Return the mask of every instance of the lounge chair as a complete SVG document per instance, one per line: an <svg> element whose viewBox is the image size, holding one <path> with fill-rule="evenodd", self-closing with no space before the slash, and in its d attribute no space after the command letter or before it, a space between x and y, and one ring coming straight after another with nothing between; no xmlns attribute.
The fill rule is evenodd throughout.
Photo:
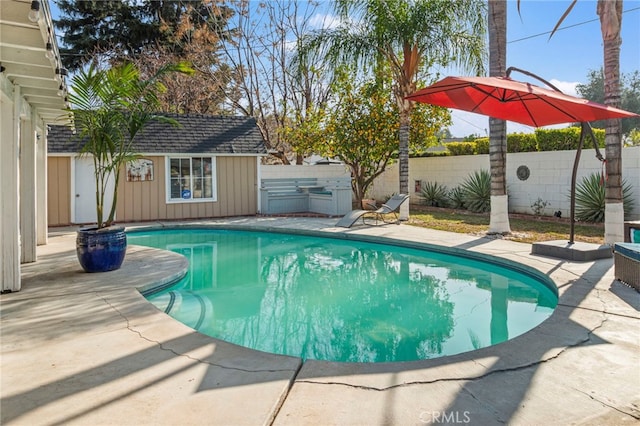
<svg viewBox="0 0 640 426"><path fill-rule="evenodd" d="M393 196L385 203L375 210L359 210L361 209L354 210L346 214L335 226L350 228L359 218L362 218L364 224L367 224L365 218L373 216L376 226L379 220L385 223L399 223L397 212L402 204L409 199L409 196L405 194L398 194ZM392 221L388 221L384 216L392 213L396 218Z"/></svg>

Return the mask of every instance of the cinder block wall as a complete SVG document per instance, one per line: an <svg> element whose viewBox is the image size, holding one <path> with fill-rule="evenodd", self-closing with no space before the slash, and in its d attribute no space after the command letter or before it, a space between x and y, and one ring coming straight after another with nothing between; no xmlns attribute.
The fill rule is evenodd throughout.
<svg viewBox="0 0 640 426"><path fill-rule="evenodd" d="M508 154L506 175L509 199L509 211L517 213L533 213L532 205L539 198L550 203L543 212L550 217L554 211L560 210L563 217L568 217L570 206L569 200L571 177L576 151L551 151L544 152ZM452 188L462 183L474 171L482 169L489 170L489 155L484 155L467 156L416 158L410 159L409 170L410 174L409 187L412 203L422 203L419 192L415 192L415 182L437 182ZM623 178L632 188L634 204L630 220L640 220L640 147L628 147L623 149ZM398 168L396 163L388 168L374 183L371 193L376 199L384 200L394 193L398 192L399 186ZM602 163L594 157L596 152L592 149L582 150L579 166L577 183L584 177L594 172L602 172ZM526 180L519 179L515 171L521 166L527 166L530 172Z"/></svg>

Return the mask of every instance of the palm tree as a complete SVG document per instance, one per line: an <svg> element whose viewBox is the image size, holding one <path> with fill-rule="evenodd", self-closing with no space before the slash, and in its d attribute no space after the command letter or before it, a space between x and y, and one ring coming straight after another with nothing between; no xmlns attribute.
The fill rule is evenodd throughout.
<svg viewBox="0 0 640 426"><path fill-rule="evenodd" d="M484 37L486 33L486 22L484 18L485 2L478 0L459 0L453 1L427 0L336 0L335 8L343 23L336 28L322 31L311 36L306 42L300 54L304 55L306 51L323 51L329 67L334 70L341 64L350 63L365 71L378 68L383 62L390 65L394 83L394 95L400 111L399 144L399 193L409 194L409 139L413 101L405 100L406 96L414 92L419 81L427 80L429 66L436 65L447 66L453 64L465 70L479 74L484 73ZM409 212L408 203L404 203L399 218L407 220Z"/></svg>
<svg viewBox="0 0 640 426"><path fill-rule="evenodd" d="M622 183L622 148L621 119L608 119L605 130L605 142L606 172L608 177L606 182L605 209L605 243L610 244L624 240L624 217ZM598 0L596 10L600 20L603 43L604 63L604 103L617 108L621 107L620 80L620 46L622 42L620 34L622 18L623 0ZM575 5L578 0L573 0L554 28L550 37L552 36Z"/></svg>
<svg viewBox="0 0 640 426"><path fill-rule="evenodd" d="M491 208L489 233L510 233L508 210L508 198L506 190L506 180L505 176L507 148L506 143L506 121L489 117L490 139L491 200ZM506 75L506 14L507 4L506 0L488 0L489 57L490 76L498 76L502 77Z"/></svg>
<svg viewBox="0 0 640 426"><path fill-rule="evenodd" d="M624 218L622 180L622 146L621 119L609 119L606 124L605 133L605 149L607 178L605 193L605 243L610 244L624 240ZM600 18L604 50L605 104L619 108L621 103L620 86L620 46L622 41L620 36L623 4L623 0L598 0L597 7L597 13Z"/></svg>
<svg viewBox="0 0 640 426"><path fill-rule="evenodd" d="M158 93L165 89L159 78L170 72L178 72L192 74L193 70L185 63L169 64L162 67L150 78L144 79L136 66L128 62L104 70L94 61L85 69L79 71L72 80L73 89L68 96L72 106L68 109L76 132L75 138L81 145L81 153L91 156L94 164L94 175L96 187L96 213L98 229L111 226L115 218L120 170L127 162L136 158L133 148L133 143L137 134L143 130L148 123L154 120L177 124L175 120L154 113L159 109ZM114 188L111 203L106 199L108 182L114 179ZM112 204L109 212L103 211L108 204Z"/></svg>

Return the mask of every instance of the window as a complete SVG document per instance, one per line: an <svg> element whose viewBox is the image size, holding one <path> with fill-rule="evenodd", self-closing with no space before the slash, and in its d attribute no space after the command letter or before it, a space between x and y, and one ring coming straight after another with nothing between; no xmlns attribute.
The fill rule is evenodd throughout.
<svg viewBox="0 0 640 426"><path fill-rule="evenodd" d="M168 201L179 202L215 201L217 197L216 191L215 170L215 157L170 157L168 163L169 171L168 176L169 182Z"/></svg>

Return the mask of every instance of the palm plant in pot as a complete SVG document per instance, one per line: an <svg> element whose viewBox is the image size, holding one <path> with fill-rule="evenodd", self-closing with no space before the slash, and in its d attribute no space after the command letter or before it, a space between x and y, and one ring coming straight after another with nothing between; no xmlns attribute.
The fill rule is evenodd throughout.
<svg viewBox="0 0 640 426"><path fill-rule="evenodd" d="M126 252L126 236L123 226L114 226L120 170L128 162L138 157L133 150L133 143L136 136L150 122L154 120L178 124L174 121L156 113L160 105L158 96L165 88L160 79L164 74L177 71L191 73L192 69L183 63L164 66L150 78L144 79L133 64L126 62L107 69L101 68L95 62L74 76L69 99L71 106L68 110L75 130L75 137L79 140L81 154L90 156L93 160L96 191L96 225L78 229L76 248L79 261L86 272L102 272L120 268ZM113 192L108 191L109 183L113 179ZM105 198L112 193L112 199ZM109 204L110 211L104 211Z"/></svg>

